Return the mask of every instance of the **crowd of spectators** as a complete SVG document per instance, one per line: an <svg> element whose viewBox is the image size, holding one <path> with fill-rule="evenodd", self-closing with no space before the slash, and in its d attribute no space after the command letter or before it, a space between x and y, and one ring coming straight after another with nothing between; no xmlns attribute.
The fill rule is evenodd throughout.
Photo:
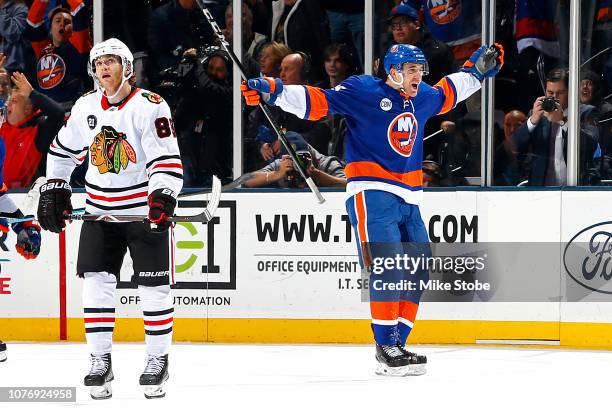
<svg viewBox="0 0 612 408"><path fill-rule="evenodd" d="M87 74L88 55L92 45L91 34L91 4L83 0L0 0L0 104L2 108L0 132L6 151L3 169L3 180L8 188L27 188L35 177L45 174L46 155L52 140L59 130L76 99L92 88L92 83Z"/></svg>
<svg viewBox="0 0 612 408"><path fill-rule="evenodd" d="M374 0L374 60L364 61L364 0L233 0L242 2L242 61L249 77L268 76L280 78L284 84L305 84L328 88L338 86L346 77L363 73L366 65L381 79L386 77L381 61L392 44L412 44L422 49L429 62L430 72L423 80L433 86L444 76L457 70L481 42L481 1ZM115 36L125 41L136 55L136 83L160 94L170 103L184 163L185 187L206 186L214 173L227 183L240 175L233 173L233 96L231 60L218 43L195 0L105 0L105 37ZM566 183L569 23L569 2L497 0L496 5L496 40L504 45L506 62L495 83L494 185L562 185ZM32 177L44 171L44 157L52 136L76 99L94 86L87 74L87 57L92 44L92 0L0 0L0 50L4 56L0 73L0 106L8 106L0 136L23 149L15 153L18 174L24 175L8 187L27 187ZM585 185L612 182L612 8L606 0L591 0L582 3L583 41L580 94L581 117L580 182ZM425 125L424 172L425 186L451 186L479 182L481 158L480 127L480 96L479 92L447 114L430 119ZM340 115L331 115L316 122L305 121L274 107L270 109L274 120L308 156L311 171L323 186L342 186L346 120ZM283 152L274 131L261 111L243 105L243 173L253 173L244 186L302 186ZM205 1L229 42L234 43L232 0Z"/></svg>

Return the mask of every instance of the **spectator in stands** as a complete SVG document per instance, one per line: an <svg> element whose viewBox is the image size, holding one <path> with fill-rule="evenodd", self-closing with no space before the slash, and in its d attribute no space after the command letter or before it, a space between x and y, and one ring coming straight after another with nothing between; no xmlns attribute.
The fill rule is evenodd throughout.
<svg viewBox="0 0 612 408"><path fill-rule="evenodd" d="M323 120L315 122L301 119L276 107L268 107L276 123L284 129L298 133L314 148L318 151L327 151L329 142L331 138L331 130L327 123ZM260 144L257 149L265 162L271 160L274 156L270 143L275 140L276 136L259 108L249 114L247 126L247 140L251 143ZM294 85L305 84L308 72L308 57L298 52L286 56L281 63L281 71L279 76L285 85ZM249 163L258 168L261 164Z"/></svg>
<svg viewBox="0 0 612 408"><path fill-rule="evenodd" d="M525 154L531 148L532 156L529 178L529 185L534 186L567 185L567 175L566 159L567 151L567 124L568 84L569 74L567 70L558 68L550 71L547 76L546 83L546 97L554 97L554 102L545 101L545 96L538 97L534 102L533 107L528 120L514 133L513 138L519 154ZM580 104L581 127L580 138L580 184L590 184L588 177L588 170L593 167L593 158L598 146L599 138L595 115L595 108L590 105Z"/></svg>
<svg viewBox="0 0 612 408"><path fill-rule="evenodd" d="M601 77L592 71L586 70L581 71L580 98L580 103L588 105L592 105L596 107L600 114L606 114L612 111L612 104L604 99L604 95L602 95L602 90Z"/></svg>
<svg viewBox="0 0 612 408"><path fill-rule="evenodd" d="M271 10L271 0L244 0L245 3L249 5L253 16L253 31L257 33L261 34L267 37L270 33L271 19L272 15Z"/></svg>
<svg viewBox="0 0 612 408"><path fill-rule="evenodd" d="M599 55L603 79L601 88L604 95L608 95L612 93L612 49L608 48L612 46L612 5L609 0L597 0L595 15L595 24L593 28L592 49L592 54L594 55L600 52L604 52Z"/></svg>
<svg viewBox="0 0 612 408"><path fill-rule="evenodd" d="M6 107L5 106L10 94L11 82L10 75L5 68L0 68L0 108ZM0 55L0 59L5 58L2 53ZM4 117L1 119L3 120L6 118Z"/></svg>
<svg viewBox="0 0 612 408"><path fill-rule="evenodd" d="M159 72L167 68L176 68L185 53L195 54L194 49L209 45L213 39L212 34L208 29L209 25L203 18L203 14L197 7L195 0L172 0L153 11L150 17L148 32L149 58L149 78L152 85L160 83Z"/></svg>
<svg viewBox="0 0 612 408"><path fill-rule="evenodd" d="M26 35L31 41L37 60L36 71L39 90L56 101L62 103L67 110L91 84L90 79L87 74L87 66L88 54L92 44L89 32L90 15L86 6L82 0L68 0L71 10L61 7L56 7L48 14L51 25L49 30L45 27L44 18L49 0L34 0L29 12L27 21L29 26Z"/></svg>
<svg viewBox="0 0 612 408"><path fill-rule="evenodd" d="M400 4L392 9L389 18L390 27L393 38L393 44L408 44L416 46L420 48L426 56L429 67L429 75L424 78L425 82L434 85L444 76L456 71L454 64L454 58L450 47L443 42L436 39L431 34L420 22L417 10L405 4ZM384 55L374 63L377 70L377 75L382 79L386 79L386 73L381 63L384 59Z"/></svg>
<svg viewBox="0 0 612 408"><path fill-rule="evenodd" d="M356 73L357 69L355 58L350 47L344 44L332 44L325 49L324 54L324 67L328 78L316 86L323 88L333 88L340 84L343 80ZM329 114L327 118L328 124L331 129L331 140L327 152L332 155L344 159L344 151L345 139L347 128L345 118L341 115L333 115Z"/></svg>
<svg viewBox="0 0 612 408"><path fill-rule="evenodd" d="M173 114L178 135L178 143L182 154L185 186L192 187L200 186L209 180L211 175L215 174L221 178L231 176L231 159L232 105L229 55L218 47L209 47L203 55L193 59L188 78L183 80L179 86L180 97L177 101Z"/></svg>
<svg viewBox="0 0 612 408"><path fill-rule="evenodd" d="M515 11L515 40L517 45L521 90L525 103L521 110L526 111L530 108L529 104L541 94L546 73L552 69L559 66L560 50L559 35L561 30L556 20L559 2L554 0L535 0L533 1L517 1Z"/></svg>
<svg viewBox="0 0 612 408"><path fill-rule="evenodd" d="M281 63L280 76L283 84L302 85L306 84L309 72L311 68L311 63L309 57L305 54L300 52L298 53L292 53L284 57Z"/></svg>
<svg viewBox="0 0 612 408"><path fill-rule="evenodd" d="M259 61L261 76L279 77L280 75L281 63L284 58L292 52L288 47L281 43L275 42L270 42L264 45L260 53Z"/></svg>
<svg viewBox="0 0 612 408"><path fill-rule="evenodd" d="M494 172L494 185L518 185L522 180L519 172L518 153L513 138L514 134L526 120L526 115L522 112L518 110L513 110L504 115L504 139L495 149L493 164Z"/></svg>
<svg viewBox="0 0 612 408"><path fill-rule="evenodd" d="M257 135L259 134L258 127L273 133L268 124L261 115L261 113L255 113L256 109L246 106L244 111L245 121L247 124L247 131L243 143L245 150L245 170L250 171L259 168L262 164L260 156L260 145L265 142L257 141ZM264 45L260 54L259 64L262 76L269 76L280 77L281 64L284 57L290 54L291 50L284 44L272 41ZM284 116L284 113L280 110L276 110L279 115ZM276 118L275 111L273 108L273 114ZM275 134L272 139L276 138ZM260 123L263 119L264 123ZM266 160L271 158L268 156Z"/></svg>
<svg viewBox="0 0 612 408"><path fill-rule="evenodd" d="M267 39L265 35L259 33L253 32L253 15L250 7L246 3L242 3L242 42L243 60L247 57L257 61L259 60L259 55L263 46L267 43ZM233 36L233 7L231 3L227 7L225 13L225 27L224 34L227 40L231 43Z"/></svg>
<svg viewBox="0 0 612 408"><path fill-rule="evenodd" d="M232 179L232 92L230 73L231 60L225 51L220 50L211 54L208 59L196 67L196 74L200 114L198 119L203 122L195 124L196 139L199 139L199 149L191 152L196 152L197 170L199 174L197 181L199 185L208 181L213 174L222 179Z"/></svg>
<svg viewBox="0 0 612 408"><path fill-rule="evenodd" d="M451 47L455 60L462 64L481 44L481 1L477 0L452 1L452 0L434 2L422 0L402 0L402 4L410 6L416 10L422 9L425 20L425 24L436 39L442 41Z"/></svg>
<svg viewBox="0 0 612 408"><path fill-rule="evenodd" d="M242 3L242 63L246 71L246 76L251 77L259 74L260 70L258 62L259 53L266 42L266 36L252 31L253 16L250 8L247 3ZM225 9L225 23L226 27L223 31L227 40L232 44L233 38L233 7L230 2Z"/></svg>
<svg viewBox="0 0 612 408"><path fill-rule="evenodd" d="M429 160L425 160L422 165L423 187L439 187L441 179L441 169L439 164L434 161Z"/></svg>
<svg viewBox="0 0 612 408"><path fill-rule="evenodd" d="M603 157L603 162L601 168L602 178L609 179L612 175L612 141L612 104L606 100L602 94L603 88L601 76L589 70L581 70L580 99L581 103L595 106L599 114L598 123L600 141Z"/></svg>
<svg viewBox="0 0 612 408"><path fill-rule="evenodd" d="M271 36L272 40L283 43L295 52L302 51L312 59L312 66L307 79L309 83L315 83L324 78L322 59L322 51L329 43L329 39L327 22L321 11L319 0L304 1L300 0L280 0L273 3L273 15Z"/></svg>
<svg viewBox="0 0 612 408"><path fill-rule="evenodd" d="M345 79L352 75L356 75L358 71L356 59L352 51L351 47L345 44L332 44L325 48L323 55L324 57L324 67L326 74L326 78L315 86L322 88L332 88L340 84Z"/></svg>
<svg viewBox="0 0 612 408"><path fill-rule="evenodd" d="M340 0L322 0L321 2L326 11L329 22L330 34L330 42L333 44L346 44L355 51L358 57L355 61L360 71L363 71L364 51L364 15L365 5L364 0L354 0L350 1Z"/></svg>
<svg viewBox="0 0 612 408"><path fill-rule="evenodd" d="M15 86L9 98L7 105L7 119L0 128L0 136L4 140L6 151L3 172L3 180L8 188L27 188L35 178L45 174L46 156L49 146L53 139L64 123L64 110L62 106L47 96L33 89L31 85L22 73L14 72L11 77Z"/></svg>
<svg viewBox="0 0 612 408"><path fill-rule="evenodd" d="M23 71L25 67L25 48L24 35L27 25L27 20L28 9L23 0L0 0L0 52L6 56L6 62L4 67L8 72Z"/></svg>
<svg viewBox="0 0 612 408"><path fill-rule="evenodd" d="M342 162L336 157L323 155L307 143L297 132L287 132L286 137L300 158L307 162L307 172L318 187L346 187L346 178ZM280 154L280 158L275 153L275 160L263 168L250 174L247 180L242 183L247 187L260 187L272 185L282 188L305 188L306 184L294 168L293 162L278 140L272 143L275 152Z"/></svg>

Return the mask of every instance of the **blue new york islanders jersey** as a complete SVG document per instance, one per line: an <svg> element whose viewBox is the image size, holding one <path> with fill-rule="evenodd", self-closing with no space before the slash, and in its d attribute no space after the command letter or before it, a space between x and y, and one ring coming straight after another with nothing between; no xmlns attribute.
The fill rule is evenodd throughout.
<svg viewBox="0 0 612 408"><path fill-rule="evenodd" d="M274 104L305 119L316 120L328 114L340 114L346 117L348 131L345 155L346 160L347 192L351 196L365 190L381 190L395 194L412 204L420 204L422 193L423 132L426 121L432 116L447 112L459 102L480 88L480 82L468 73L456 73L445 77L433 87L423 82L419 86L417 96L410 98L387 85L383 80L367 75L350 77L333 89L323 90L315 87L291 85L286 86Z"/></svg>

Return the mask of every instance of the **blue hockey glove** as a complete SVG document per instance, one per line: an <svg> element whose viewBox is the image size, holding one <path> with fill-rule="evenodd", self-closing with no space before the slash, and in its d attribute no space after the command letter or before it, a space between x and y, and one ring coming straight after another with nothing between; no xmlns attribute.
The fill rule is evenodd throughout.
<svg viewBox="0 0 612 408"><path fill-rule="evenodd" d="M258 77L260 78L251 79L241 84L241 90L246 101L247 105L253 106L259 104L261 100L270 105L274 105L275 100L283 90L283 85L281 80L277 78L265 77Z"/></svg>
<svg viewBox="0 0 612 408"><path fill-rule="evenodd" d="M501 44L496 43L490 47L484 45L477 49L464 64L460 71L470 73L480 81L482 82L485 78L494 77L501 69L504 63L504 51Z"/></svg>
<svg viewBox="0 0 612 408"><path fill-rule="evenodd" d="M32 221L27 221L19 223L13 225L13 230L17 235L16 251L26 259L34 259L39 255L41 244L41 229L39 225Z"/></svg>

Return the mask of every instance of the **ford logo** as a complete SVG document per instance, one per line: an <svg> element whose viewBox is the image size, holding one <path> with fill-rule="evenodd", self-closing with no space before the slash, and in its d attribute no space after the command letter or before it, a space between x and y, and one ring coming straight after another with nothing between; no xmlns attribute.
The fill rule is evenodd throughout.
<svg viewBox="0 0 612 408"><path fill-rule="evenodd" d="M566 272L576 283L585 288L601 293L612 294L612 221L607 221L590 226L578 232L566 245L563 255L563 264Z"/></svg>

